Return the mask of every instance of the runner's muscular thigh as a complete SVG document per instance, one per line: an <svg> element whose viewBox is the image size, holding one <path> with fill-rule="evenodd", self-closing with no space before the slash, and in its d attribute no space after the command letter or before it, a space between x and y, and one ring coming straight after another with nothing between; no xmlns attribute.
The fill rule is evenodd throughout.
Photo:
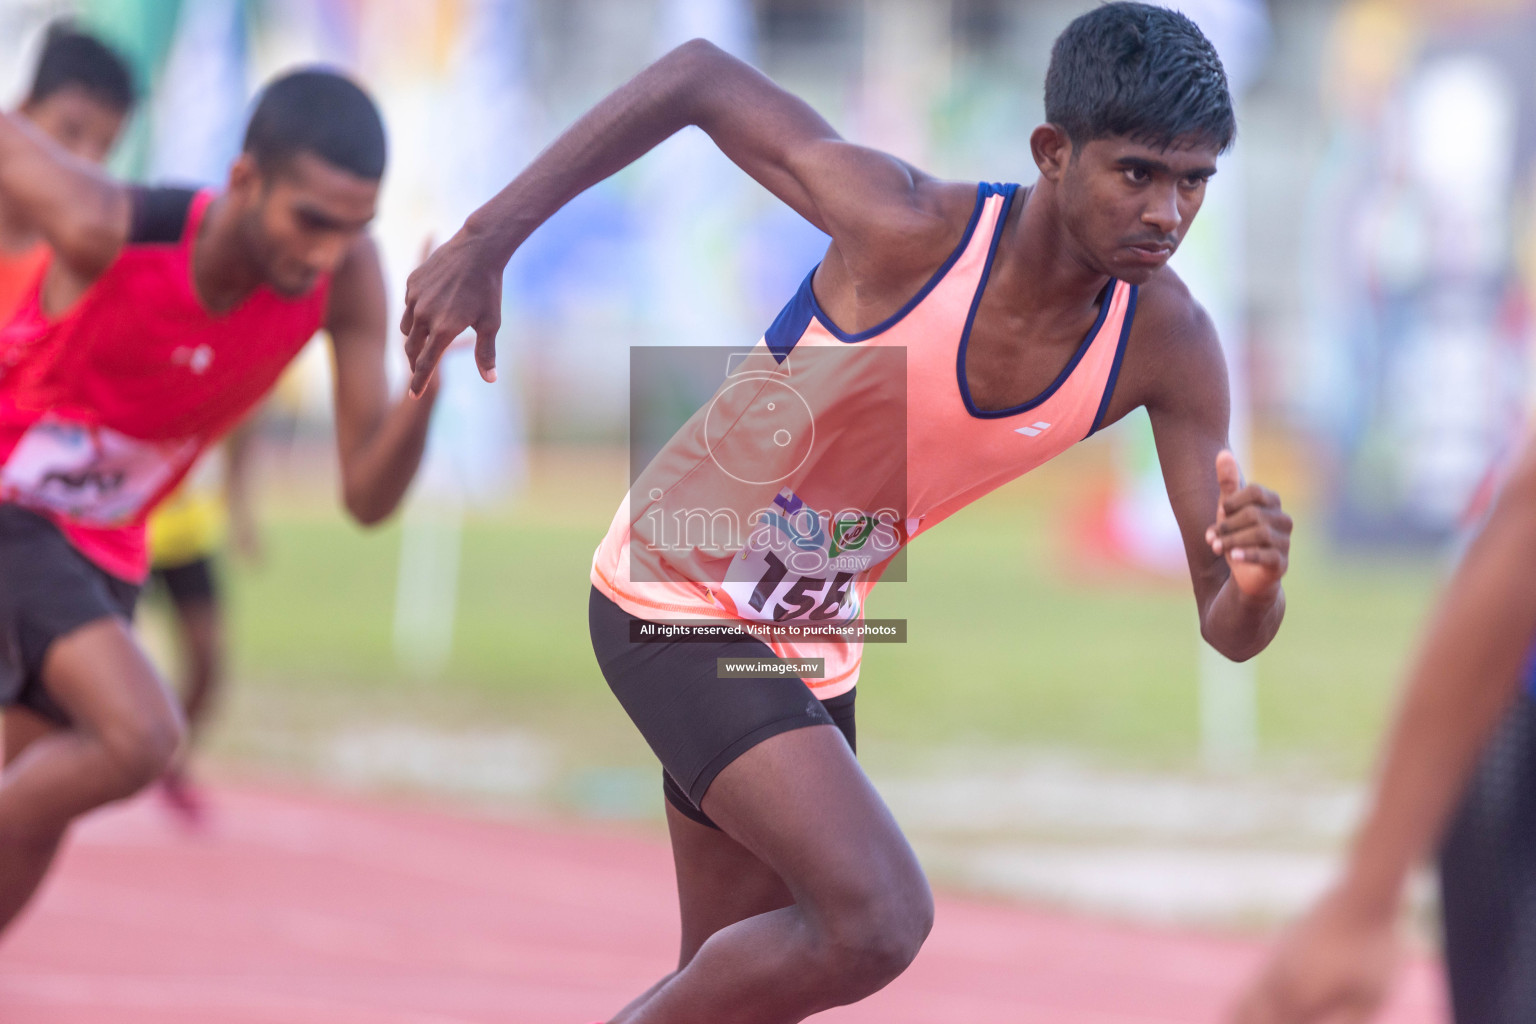
<svg viewBox="0 0 1536 1024"><path fill-rule="evenodd" d="M42 662L42 676L49 695L72 719L76 727L110 740L124 734L126 742L148 738L172 742L179 739L184 724L178 704L132 635L127 622L111 616L89 622L55 640Z"/></svg>
<svg viewBox="0 0 1536 1024"><path fill-rule="evenodd" d="M819 903L858 893L881 892L894 899L913 887L926 893L926 882L907 841L835 726L821 725L780 733L753 747L724 768L704 796L701 808L730 836L777 874L799 901L806 894Z"/></svg>
<svg viewBox="0 0 1536 1024"><path fill-rule="evenodd" d="M4 765L9 766L34 742L59 728L48 720L24 707L17 705L5 709L0 725L3 729L3 749Z"/></svg>

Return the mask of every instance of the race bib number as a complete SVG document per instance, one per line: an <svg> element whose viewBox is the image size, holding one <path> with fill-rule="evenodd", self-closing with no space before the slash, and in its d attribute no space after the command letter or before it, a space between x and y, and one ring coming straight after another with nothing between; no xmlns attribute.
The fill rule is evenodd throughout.
<svg viewBox="0 0 1536 1024"><path fill-rule="evenodd" d="M894 512L870 513L852 510L835 513L817 512L787 489L776 497L772 506L758 514L746 546L733 558L723 585L741 619L761 621L851 622L863 613L856 583L898 551L902 542L901 521Z"/></svg>
<svg viewBox="0 0 1536 1024"><path fill-rule="evenodd" d="M194 458L198 448L195 438L160 442L138 440L103 427L89 427L51 416L39 420L25 434L0 472L0 499L59 515L82 526L117 527L136 521L164 486Z"/></svg>

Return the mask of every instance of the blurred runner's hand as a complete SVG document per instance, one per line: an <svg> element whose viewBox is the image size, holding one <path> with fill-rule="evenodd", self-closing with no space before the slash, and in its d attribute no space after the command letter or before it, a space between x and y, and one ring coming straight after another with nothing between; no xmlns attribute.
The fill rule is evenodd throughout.
<svg viewBox="0 0 1536 1024"><path fill-rule="evenodd" d="M443 353L463 331L471 328L476 334L476 364L486 382L495 382L495 338L500 326L504 259L500 259L465 228L456 233L448 242L430 255L408 278L401 330L406 337L405 349L412 371L411 394L421 396Z"/></svg>
<svg viewBox="0 0 1536 1024"><path fill-rule="evenodd" d="M1344 889L1329 894L1284 934L1254 982L1244 991L1229 1018L1230 1024L1364 1024L1374 1018L1388 991L1400 957L1394 910L1368 909L1351 900Z"/></svg>

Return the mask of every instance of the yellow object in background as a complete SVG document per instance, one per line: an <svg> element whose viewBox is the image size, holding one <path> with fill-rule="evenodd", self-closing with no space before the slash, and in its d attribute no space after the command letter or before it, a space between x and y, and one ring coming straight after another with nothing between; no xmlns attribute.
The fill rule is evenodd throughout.
<svg viewBox="0 0 1536 1024"><path fill-rule="evenodd" d="M148 536L151 564L154 568L173 568L212 556L223 546L228 530L229 512L221 470L222 452L216 451L206 458L151 516L148 523Z"/></svg>

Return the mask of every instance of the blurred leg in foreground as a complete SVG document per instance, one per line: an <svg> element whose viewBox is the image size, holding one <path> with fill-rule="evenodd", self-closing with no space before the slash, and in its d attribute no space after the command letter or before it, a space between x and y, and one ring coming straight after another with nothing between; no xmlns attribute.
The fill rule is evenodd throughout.
<svg viewBox="0 0 1536 1024"><path fill-rule="evenodd" d="M1447 924L1458 1024L1532 1019L1528 922L1530 812L1528 699L1523 693L1532 638L1536 633L1536 594L1527 569L1536 559L1536 444L1528 442L1432 615L1382 755L1376 787L1338 879L1313 908L1288 930L1260 974L1240 999L1232 1019L1243 1024L1367 1021L1389 992L1399 955L1398 922L1409 877L1444 842Z"/></svg>
<svg viewBox="0 0 1536 1024"><path fill-rule="evenodd" d="M183 681L180 695L191 742L198 738L223 687L225 669L224 618L222 601L211 558L206 556L180 566L154 569L155 578L161 583L173 607L180 650ZM192 783L187 763L190 752L190 741L187 752L164 774L160 791L173 811L189 824L197 824L203 816L202 801Z"/></svg>
<svg viewBox="0 0 1536 1024"><path fill-rule="evenodd" d="M1501 727L1484 754L1442 845L1439 866L1446 963L1456 1024L1521 1024L1536 1020L1536 702L1524 694Z"/></svg>
<svg viewBox="0 0 1536 1024"><path fill-rule="evenodd" d="M178 708L135 641L124 618L111 617L92 620L52 642L43 661L41 681L45 696L31 706L10 706L5 713L5 770L0 779L0 929L7 927L37 891L72 820L93 808L134 794L158 778L175 755L184 730ZM63 712L57 717L32 709L39 705Z"/></svg>

